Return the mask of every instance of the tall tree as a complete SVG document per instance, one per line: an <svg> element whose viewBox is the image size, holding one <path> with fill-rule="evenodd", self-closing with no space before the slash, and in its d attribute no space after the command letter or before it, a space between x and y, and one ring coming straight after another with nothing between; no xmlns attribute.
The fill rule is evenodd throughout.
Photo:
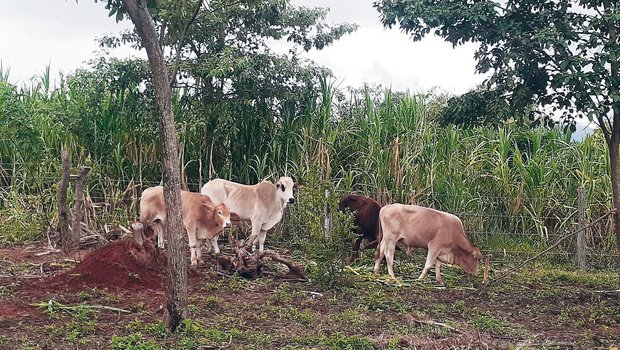
<svg viewBox="0 0 620 350"><path fill-rule="evenodd" d="M162 168L164 187L164 197L166 216L165 230L167 259L166 304L164 314L164 325L172 333L186 316L187 296L187 264L185 254L185 242L181 211L180 180L178 153L178 147L175 124L171 101L171 88L163 50L160 44L153 20L147 6L147 0L122 0L122 7L117 3L113 5L114 0L108 0L108 6L114 5L118 14L126 11L134 24L142 44L147 52L159 118L159 129L163 159Z"/></svg>
<svg viewBox="0 0 620 350"><path fill-rule="evenodd" d="M574 129L574 118L584 117L598 124L606 140L610 155L613 206L620 209L620 44L618 36L620 29L620 2L609 0L509 0L500 2L488 0L378 0L373 4L381 14L381 22L387 27L398 25L417 42L431 32L455 46L474 41L480 45L475 54L477 72L492 73L484 84L499 98L505 98L513 112L527 112L533 120L551 122L548 111L560 113L566 125ZM618 265L620 269L620 215L614 213L614 229L618 252ZM527 110L533 104L544 108Z"/></svg>
<svg viewBox="0 0 620 350"><path fill-rule="evenodd" d="M170 75L175 87L184 92L177 99L180 112L177 116L178 129L200 143L184 149L199 151L185 156L193 161L186 169L191 173L197 172L198 159L204 161L204 169L212 169L221 176L235 177L240 181L257 181L248 163L269 154L275 164L287 164L296 140L286 139L282 142L273 142L278 126L294 124L304 119L311 102L316 99L320 78L327 70L299 57L300 51L320 50L356 29L357 25L347 24L328 25L325 21L328 9L291 6L289 0L242 1L230 0L218 0L204 1L203 7L195 7L195 2L162 0L151 10L160 40L166 54ZM106 47L127 44L141 46L136 31L129 31L118 35L103 37L100 43ZM276 53L272 48L276 42L290 46L289 53Z"/></svg>

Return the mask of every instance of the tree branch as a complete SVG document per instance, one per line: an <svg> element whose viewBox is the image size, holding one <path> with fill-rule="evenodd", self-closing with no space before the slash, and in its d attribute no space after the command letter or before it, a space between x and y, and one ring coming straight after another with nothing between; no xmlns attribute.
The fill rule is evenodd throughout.
<svg viewBox="0 0 620 350"><path fill-rule="evenodd" d="M181 51L186 39L187 32L188 32L192 24L196 19L199 13L203 3L203 0L197 0L195 8L190 19L187 23L182 32L177 45L176 50L175 57L170 78L169 79L171 88L175 84L176 80L176 76L179 68L181 56Z"/></svg>

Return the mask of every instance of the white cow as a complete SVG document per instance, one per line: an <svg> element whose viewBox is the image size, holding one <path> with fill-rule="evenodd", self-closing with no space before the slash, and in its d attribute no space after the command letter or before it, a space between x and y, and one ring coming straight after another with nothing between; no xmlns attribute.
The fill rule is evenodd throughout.
<svg viewBox="0 0 620 350"><path fill-rule="evenodd" d="M296 187L293 180L289 177L281 177L275 184L265 181L255 185L245 185L221 179L215 179L205 184L201 189L201 193L207 195L216 203L225 203L230 209L231 213L238 215L241 220L250 221L252 226L252 234L249 239L253 242L258 238L259 244L259 252L263 252L266 235L266 231L275 226L282 218L284 209L288 203L294 203L295 199L293 195L293 187Z"/></svg>

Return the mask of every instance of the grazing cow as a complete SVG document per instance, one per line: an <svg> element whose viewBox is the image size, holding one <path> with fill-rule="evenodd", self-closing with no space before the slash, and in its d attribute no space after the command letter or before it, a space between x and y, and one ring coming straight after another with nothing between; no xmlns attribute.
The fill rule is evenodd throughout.
<svg viewBox="0 0 620 350"><path fill-rule="evenodd" d="M219 248L217 244L217 237L224 228L230 226L230 211L226 204L221 204L215 205L209 197L198 193L194 193L186 191L181 191L182 213L183 223L188 235L192 267L204 261L201 258L201 250L202 240L206 239L212 243L215 253L219 255ZM157 230L158 242L161 238L166 217L162 185L145 189L142 194L140 201L140 221L145 224L153 225Z"/></svg>
<svg viewBox="0 0 620 350"><path fill-rule="evenodd" d="M226 203L232 212L238 216L240 220L250 221L252 226L252 233L249 238L253 243L258 237L259 245L259 252L263 252L266 235L266 231L270 229L280 221L283 215L283 211L288 203L294 203L295 199L293 195L293 187L296 187L293 181L290 177L281 177L275 184L265 181L255 185L245 185L221 179L214 179L205 184L201 189L201 193L209 196L216 203Z"/></svg>
<svg viewBox="0 0 620 350"><path fill-rule="evenodd" d="M356 233L357 237L353 245L350 262L354 262L359 256L360 245L364 238L370 243L377 241L379 228L379 213L381 206L374 199L354 194L348 194L341 197L338 207L340 211L348 210L354 213L354 222L355 228L351 229ZM374 247L371 244L366 247Z"/></svg>
<svg viewBox="0 0 620 350"><path fill-rule="evenodd" d="M437 282L442 283L440 272L441 263L457 264L466 272L477 276L479 261L482 257L479 249L473 246L467 238L461 220L452 214L432 209L414 205L392 204L382 208L379 215L382 234L382 239L376 254L374 272L379 273L381 261L385 255L389 275L394 279L393 266L394 254L396 243L400 241L408 248L429 248L424 268L418 279L423 279L431 267L435 265L435 274Z"/></svg>

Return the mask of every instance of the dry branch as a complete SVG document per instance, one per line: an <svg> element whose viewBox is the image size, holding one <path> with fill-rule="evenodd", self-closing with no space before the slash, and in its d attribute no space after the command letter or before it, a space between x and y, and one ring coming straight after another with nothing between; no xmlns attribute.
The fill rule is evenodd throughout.
<svg viewBox="0 0 620 350"><path fill-rule="evenodd" d="M431 320L426 320L418 319L414 317L410 314L408 314L407 316L406 314L406 319L410 322L414 322L420 324L422 324L434 326L445 328L452 331L463 334L464 332L458 329L444 323Z"/></svg>
<svg viewBox="0 0 620 350"><path fill-rule="evenodd" d="M240 239L233 243L231 238L231 246L236 247L233 255L220 254L218 258L219 265L224 269L230 272L236 272L242 276L248 278L254 278L261 274L264 267L264 260L267 259L283 264L288 267L290 275L303 279L306 279L305 267L302 265L285 258L274 252L264 252L251 254L249 251L254 240L249 238L244 241Z"/></svg>

